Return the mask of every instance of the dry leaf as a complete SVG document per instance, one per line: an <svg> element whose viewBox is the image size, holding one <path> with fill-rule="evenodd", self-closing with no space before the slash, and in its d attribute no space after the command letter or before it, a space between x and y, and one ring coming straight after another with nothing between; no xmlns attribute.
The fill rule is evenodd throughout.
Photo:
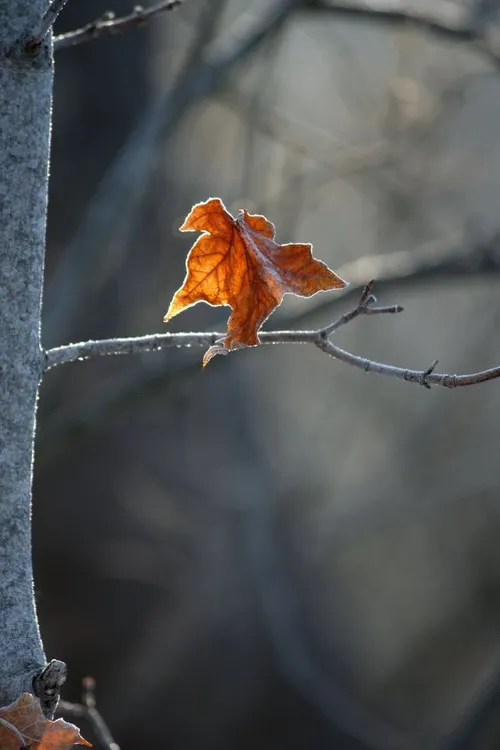
<svg viewBox="0 0 500 750"><path fill-rule="evenodd" d="M23 746L32 750L70 750L76 744L92 747L81 735L77 727L61 719L54 721L46 719L42 713L39 700L33 695L29 693L25 693L13 703L0 709L0 750L20 750Z"/></svg>
<svg viewBox="0 0 500 750"><path fill-rule="evenodd" d="M234 219L219 198L212 198L194 206L181 227L181 231L203 231L191 249L186 260L187 273L182 286L176 293L164 318L167 321L188 307L202 301L215 305L229 305L232 309L225 338L207 352L204 358L204 366L214 354L244 346L259 344L258 332L264 321L280 305L285 292L307 297L321 291L345 287L346 283L322 262L313 258L311 244L278 244L275 240L275 226L263 216L250 214L243 208Z"/></svg>

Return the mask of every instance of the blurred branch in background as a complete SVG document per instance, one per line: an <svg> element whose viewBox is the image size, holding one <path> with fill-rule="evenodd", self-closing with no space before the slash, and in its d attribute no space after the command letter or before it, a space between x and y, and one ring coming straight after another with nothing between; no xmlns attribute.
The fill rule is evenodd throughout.
<svg viewBox="0 0 500 750"><path fill-rule="evenodd" d="M300 0L282 0L273 4L265 13L258 15L250 11L242 14L234 26L206 47L199 64L192 68L188 67L171 89L151 104L139 125L103 179L88 208L86 215L73 240L63 255L47 285L44 325L44 339L48 346L68 337L89 285L94 283L101 249L109 243L124 215L129 220L137 211L151 172L159 146L190 107L221 86L234 68L244 60L272 35L278 32Z"/></svg>
<svg viewBox="0 0 500 750"><path fill-rule="evenodd" d="M491 675L479 689L464 712L463 718L455 729L443 743L442 750L473 750L477 747L488 725L497 714L500 701L500 663L496 663Z"/></svg>
<svg viewBox="0 0 500 750"><path fill-rule="evenodd" d="M331 313L332 309L342 300L349 299L357 295L368 279L374 279L377 283L377 290L384 291L411 287L423 283L439 283L469 279L477 276L484 277L500 274L500 235L496 231L489 239L475 239L470 232L458 232L446 238L429 242L416 249L366 256L342 265L338 270L339 275L351 283L333 299L319 299L316 305L291 317L291 322L301 324L320 315Z"/></svg>
<svg viewBox="0 0 500 750"><path fill-rule="evenodd" d="M348 176L369 167L374 167L384 163L389 154L389 144L384 138L373 142L339 146L332 134L313 127L311 123L292 119L288 112L282 112L276 107L270 112L258 106L257 95L249 97L239 90L235 88L230 91L223 91L217 94L217 100L224 104L236 115L244 119L251 131L270 137L295 155L305 157L323 167L335 167L335 176ZM330 148L325 148L322 141L327 143Z"/></svg>
<svg viewBox="0 0 500 750"><path fill-rule="evenodd" d="M434 0L432 12L429 5L418 2L399 0L372 0L368 3L348 0L305 0L304 7L312 11L324 11L345 19L365 19L373 23L378 23L392 27L396 27L413 25L444 39L460 41L470 44L494 63L496 67L500 66L500 49L485 21L484 14L477 13L474 6L469 7L445 0Z"/></svg>
<svg viewBox="0 0 500 750"><path fill-rule="evenodd" d="M333 729L338 728L356 742L355 747L361 750L417 750L420 746L419 740L395 724L385 720L351 693L338 676L341 669L329 671L316 653L291 573L288 569L286 551L278 532L274 480L268 456L261 449L254 421L248 411L248 404L243 394L236 390L228 404L232 411L239 414L239 440L237 446L241 463L251 468L253 481L240 483L240 507L234 511L235 533L256 593L261 614L280 670L285 678L310 705L317 709ZM345 747L345 738L333 735L330 739L333 747Z"/></svg>
<svg viewBox="0 0 500 750"><path fill-rule="evenodd" d="M114 740L108 726L96 707L95 692L95 680L89 676L83 679L83 685L82 700L81 704L77 704L66 701L60 701L58 705L58 712L65 716L80 720L85 718L89 723L98 741L98 746L103 750L120 750L119 746Z"/></svg>

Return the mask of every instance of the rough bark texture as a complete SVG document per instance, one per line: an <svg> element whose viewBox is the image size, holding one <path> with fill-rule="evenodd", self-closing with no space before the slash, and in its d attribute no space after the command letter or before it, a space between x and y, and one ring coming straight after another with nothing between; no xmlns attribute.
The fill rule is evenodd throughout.
<svg viewBox="0 0 500 750"><path fill-rule="evenodd" d="M0 371L1 375L0 406L0 705L10 702L22 692L34 690L33 679L38 678L46 663L38 628L34 601L31 553L31 493L35 416L38 385L41 373L40 318L44 259L52 84L52 69L50 40L33 56L24 55L15 41L37 26L45 8L45 0L0 0L0 293Z"/></svg>

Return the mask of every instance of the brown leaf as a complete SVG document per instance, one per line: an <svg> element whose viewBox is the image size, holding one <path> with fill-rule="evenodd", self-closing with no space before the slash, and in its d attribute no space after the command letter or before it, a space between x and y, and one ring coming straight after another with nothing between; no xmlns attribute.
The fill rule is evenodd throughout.
<svg viewBox="0 0 500 750"><path fill-rule="evenodd" d="M226 336L222 342L226 350L259 344L258 332L263 323L280 304L285 292L307 297L321 291L345 287L346 283L322 262L312 258L312 244L278 244L275 240L275 226L263 216L250 214L243 208L234 219L219 198L213 198L194 206L181 227L181 231L203 231L191 249L186 260L187 273L182 286L176 293L164 318L167 321L188 307L202 301L215 305L228 305L233 309L228 322ZM221 352L221 346L217 345L205 353L204 364L213 356Z"/></svg>
<svg viewBox="0 0 500 750"><path fill-rule="evenodd" d="M77 727L61 719L54 721L46 719L42 713L39 700L33 695L29 693L25 693L13 703L0 709L0 750L20 750L23 746L32 750L70 750L76 744L92 747L81 735Z"/></svg>

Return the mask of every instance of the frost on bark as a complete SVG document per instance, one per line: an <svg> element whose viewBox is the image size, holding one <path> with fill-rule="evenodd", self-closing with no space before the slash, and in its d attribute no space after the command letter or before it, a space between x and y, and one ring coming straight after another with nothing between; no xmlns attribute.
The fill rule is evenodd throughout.
<svg viewBox="0 0 500 750"><path fill-rule="evenodd" d="M44 257L52 84L53 77L50 38L35 52L25 53L23 44L17 42L38 25L46 6L45 0L0 0L0 383L0 705L5 705L25 691L36 692L48 714L56 698L58 685L64 678L64 665L57 662L44 671L46 663L38 628L33 592L31 541L31 492L33 461L33 445L37 392L42 366L42 354L40 346L40 318Z"/></svg>

